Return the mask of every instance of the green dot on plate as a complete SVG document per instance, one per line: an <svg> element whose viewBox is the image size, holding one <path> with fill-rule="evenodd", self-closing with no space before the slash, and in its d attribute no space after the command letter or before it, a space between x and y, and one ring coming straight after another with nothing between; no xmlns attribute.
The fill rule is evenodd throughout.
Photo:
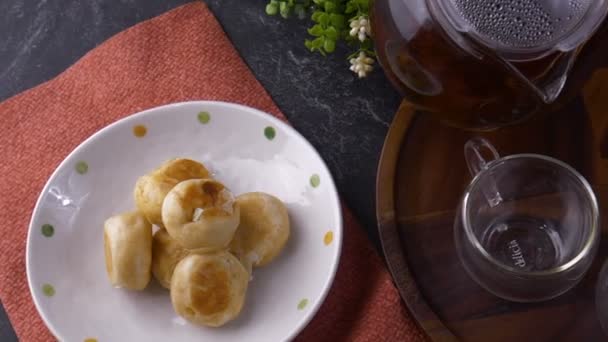
<svg viewBox="0 0 608 342"><path fill-rule="evenodd" d="M276 132L274 128L270 126L269 126L264 129L264 133L265 137L269 140L273 140L275 138L276 134Z"/></svg>
<svg viewBox="0 0 608 342"><path fill-rule="evenodd" d="M54 227L50 224L43 224L41 228L41 232L45 237L49 237L53 236L54 232Z"/></svg>
<svg viewBox="0 0 608 342"><path fill-rule="evenodd" d="M43 284L42 289L43 292L45 296L50 297L54 296L55 292L55 290L53 286L49 284Z"/></svg>
<svg viewBox="0 0 608 342"><path fill-rule="evenodd" d="M302 310L306 307L308 303L308 299L304 298L305 299L301 299L298 304L297 307L298 310Z"/></svg>
<svg viewBox="0 0 608 342"><path fill-rule="evenodd" d="M87 163L83 161L78 161L75 167L77 173L82 174L86 174L88 170L88 165Z"/></svg>
<svg viewBox="0 0 608 342"><path fill-rule="evenodd" d="M199 111L197 118L198 116L198 121L203 124L207 124L210 120L210 115L208 112L204 111L200 112Z"/></svg>
<svg viewBox="0 0 608 342"><path fill-rule="evenodd" d="M310 178L310 185L315 188L319 186L320 184L320 179L319 175L315 174L313 174Z"/></svg>

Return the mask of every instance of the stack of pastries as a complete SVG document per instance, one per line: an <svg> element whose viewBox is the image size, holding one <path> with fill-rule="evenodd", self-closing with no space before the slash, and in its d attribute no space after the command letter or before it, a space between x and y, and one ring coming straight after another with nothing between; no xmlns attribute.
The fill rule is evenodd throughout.
<svg viewBox="0 0 608 342"><path fill-rule="evenodd" d="M136 290L144 290L152 276L164 287L170 290L171 301L176 313L193 323L213 327L221 326L237 317L243 306L251 273L254 268L267 265L278 256L289 238L290 226L287 210L284 204L274 196L260 192L245 193L235 197L226 186L213 178L203 164L189 159L178 158L167 161L158 168L139 178L135 184L134 194L137 210L110 217L104 224L104 248L107 274L113 286ZM160 228L153 234L153 226Z"/></svg>

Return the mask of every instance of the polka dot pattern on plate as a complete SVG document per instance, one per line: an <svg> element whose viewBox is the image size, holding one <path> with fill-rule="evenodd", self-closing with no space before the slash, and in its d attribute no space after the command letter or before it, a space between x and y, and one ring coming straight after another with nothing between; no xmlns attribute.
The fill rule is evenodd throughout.
<svg viewBox="0 0 608 342"><path fill-rule="evenodd" d="M325 245L330 245L332 243L333 239L333 233L332 231L328 231L324 236L324 238L323 240Z"/></svg>
<svg viewBox="0 0 608 342"><path fill-rule="evenodd" d="M147 129L145 125L135 125L133 128L133 132L134 136L139 138L144 137L147 133Z"/></svg>
<svg viewBox="0 0 608 342"><path fill-rule="evenodd" d="M82 175L86 174L88 171L88 165L87 163L83 161L80 161L76 163L75 168L76 172Z"/></svg>
<svg viewBox="0 0 608 342"><path fill-rule="evenodd" d="M197 117L199 122L202 124L206 124L209 123L211 116L210 118L210 113L205 111L200 111L202 112L199 112Z"/></svg>
<svg viewBox="0 0 608 342"><path fill-rule="evenodd" d="M317 188L320 184L320 179L319 175L315 174L310 177L310 184L313 188Z"/></svg>
<svg viewBox="0 0 608 342"><path fill-rule="evenodd" d="M255 340L283 340L299 328L301 321L313 317L326 295L338 260L342 239L341 215L333 181L318 153L292 129L268 115L236 105L200 102L186 105L170 105L156 111L150 110L117 122L97 132L94 139L88 139L71 153L47 182L49 186L30 221L34 223L28 235L31 279L29 284L42 316L55 327L59 335L69 337L76 342L102 342L124 338L125 334L118 331L108 331L90 322L101 321L104 326L118 324L130 319L142 326L174 314L171 305L139 317L129 317L129 310L120 310L121 297L130 296L127 289L110 289L103 260L103 243L91 249L78 245L78 241L99 241L99 231L81 228L79 218L97 216L102 220L113 213L134 209L131 191L136 179L150 167L158 165L167 159L184 157L202 161L211 160L208 166L239 194L248 191L266 191L284 201L293 217L307 217L298 224L298 240L310 242L305 248L290 249L288 257L280 256L277 261L288 266L285 273L262 272L255 276L257 284L250 283L250 292L265 291L263 284L277 277L287 285L273 294L273 301L245 304L244 310L261 310L266 321L281 321L285 329L230 329L230 334L218 334L219 330L198 328L172 315L168 324L197 330L193 336L183 335L175 329L139 331L142 340L153 339L173 340L180 337L193 342L198 339ZM102 272L100 281L93 279L84 286L74 286L65 282L62 275L68 272L88 279L91 257L101 262L94 275ZM134 155L148 151L153 154L149 164L129 167ZM104 310L89 310L99 305L118 305L114 315L104 317ZM293 181L295 192L286 191L276 184L279 177ZM78 256L66 263L59 257L69 243L71 256ZM105 294L106 288L113 296L109 299L87 296L94 291ZM81 305L71 306L70 297L90 299ZM143 297L154 296L160 286L142 291ZM318 255L322 262L310 263L310 253ZM267 160L275 156L277 163L267 167ZM107 168L113 161L127 167ZM121 195L123 190L127 198L108 200ZM75 207L79 211L77 219L72 219ZM162 301L171 301L166 291ZM279 310L274 310L274 306L286 309L288 314ZM147 305L136 298L135 305ZM235 152L224 159L223 154ZM258 177L263 172L269 177ZM301 196L307 200L296 201Z"/></svg>
<svg viewBox="0 0 608 342"><path fill-rule="evenodd" d="M49 284L43 284L42 289L42 291L45 296L50 297L54 296L55 292L55 290L53 286Z"/></svg>
<svg viewBox="0 0 608 342"><path fill-rule="evenodd" d="M52 237L54 233L54 227L50 224L43 224L41 227L41 232L43 236L48 237Z"/></svg>
<svg viewBox="0 0 608 342"><path fill-rule="evenodd" d="M269 140L273 140L275 138L276 134L276 132L274 128L270 126L269 126L264 129L264 133L265 137Z"/></svg>

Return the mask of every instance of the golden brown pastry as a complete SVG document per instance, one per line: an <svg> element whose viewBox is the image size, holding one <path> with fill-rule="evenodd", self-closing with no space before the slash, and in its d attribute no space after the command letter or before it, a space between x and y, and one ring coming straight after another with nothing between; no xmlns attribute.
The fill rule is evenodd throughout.
<svg viewBox="0 0 608 342"><path fill-rule="evenodd" d="M136 183L134 191L134 195L136 206L145 216L150 222L162 227L162 221L161 210L163 201L167 193L176 185L180 182L189 179L210 177L208 170L200 163L189 159L177 158L168 161L164 163L157 169L139 178Z"/></svg>
<svg viewBox="0 0 608 342"><path fill-rule="evenodd" d="M160 229L154 234L152 244L152 273L159 283L164 287L168 289L170 288L171 278L177 263L189 254L187 250L182 247L172 238L169 235L165 229Z"/></svg>
<svg viewBox="0 0 608 342"><path fill-rule="evenodd" d="M274 259L283 249L289 237L290 231L290 224L287 210L284 204L280 200L273 196L262 192L251 192L237 196L235 202L239 205L241 217L239 226L231 243L230 250L237 255L246 268L250 264L257 267L266 265Z"/></svg>
<svg viewBox="0 0 608 342"><path fill-rule="evenodd" d="M162 212L163 223L169 235L185 248L200 253L213 252L227 247L232 239L240 218L239 206L235 202L232 193L220 182L210 179L194 179L184 181L175 186L167 195L163 203Z"/></svg>
<svg viewBox="0 0 608 342"><path fill-rule="evenodd" d="M116 287L124 287L129 289L138 290L144 289L150 281L152 252L152 226L140 212L129 212L111 217L104 222L104 245L106 268L111 284Z"/></svg>
<svg viewBox="0 0 608 342"><path fill-rule="evenodd" d="M244 304L249 275L238 260L230 253L223 251L219 253L198 255L191 254L180 261L174 271L171 283L171 300L176 313L193 323L213 327L218 327L232 320L238 316Z"/></svg>

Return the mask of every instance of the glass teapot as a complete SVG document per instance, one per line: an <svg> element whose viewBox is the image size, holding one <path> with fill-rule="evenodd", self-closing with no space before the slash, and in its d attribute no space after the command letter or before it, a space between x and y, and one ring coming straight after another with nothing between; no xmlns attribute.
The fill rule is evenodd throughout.
<svg viewBox="0 0 608 342"><path fill-rule="evenodd" d="M388 77L401 93L420 110L429 112L448 124L470 130L488 130L519 122L537 113L557 109L576 94L595 68L608 63L608 24L604 21L608 8L608 0L374 0L371 17L376 51L380 62Z"/></svg>

